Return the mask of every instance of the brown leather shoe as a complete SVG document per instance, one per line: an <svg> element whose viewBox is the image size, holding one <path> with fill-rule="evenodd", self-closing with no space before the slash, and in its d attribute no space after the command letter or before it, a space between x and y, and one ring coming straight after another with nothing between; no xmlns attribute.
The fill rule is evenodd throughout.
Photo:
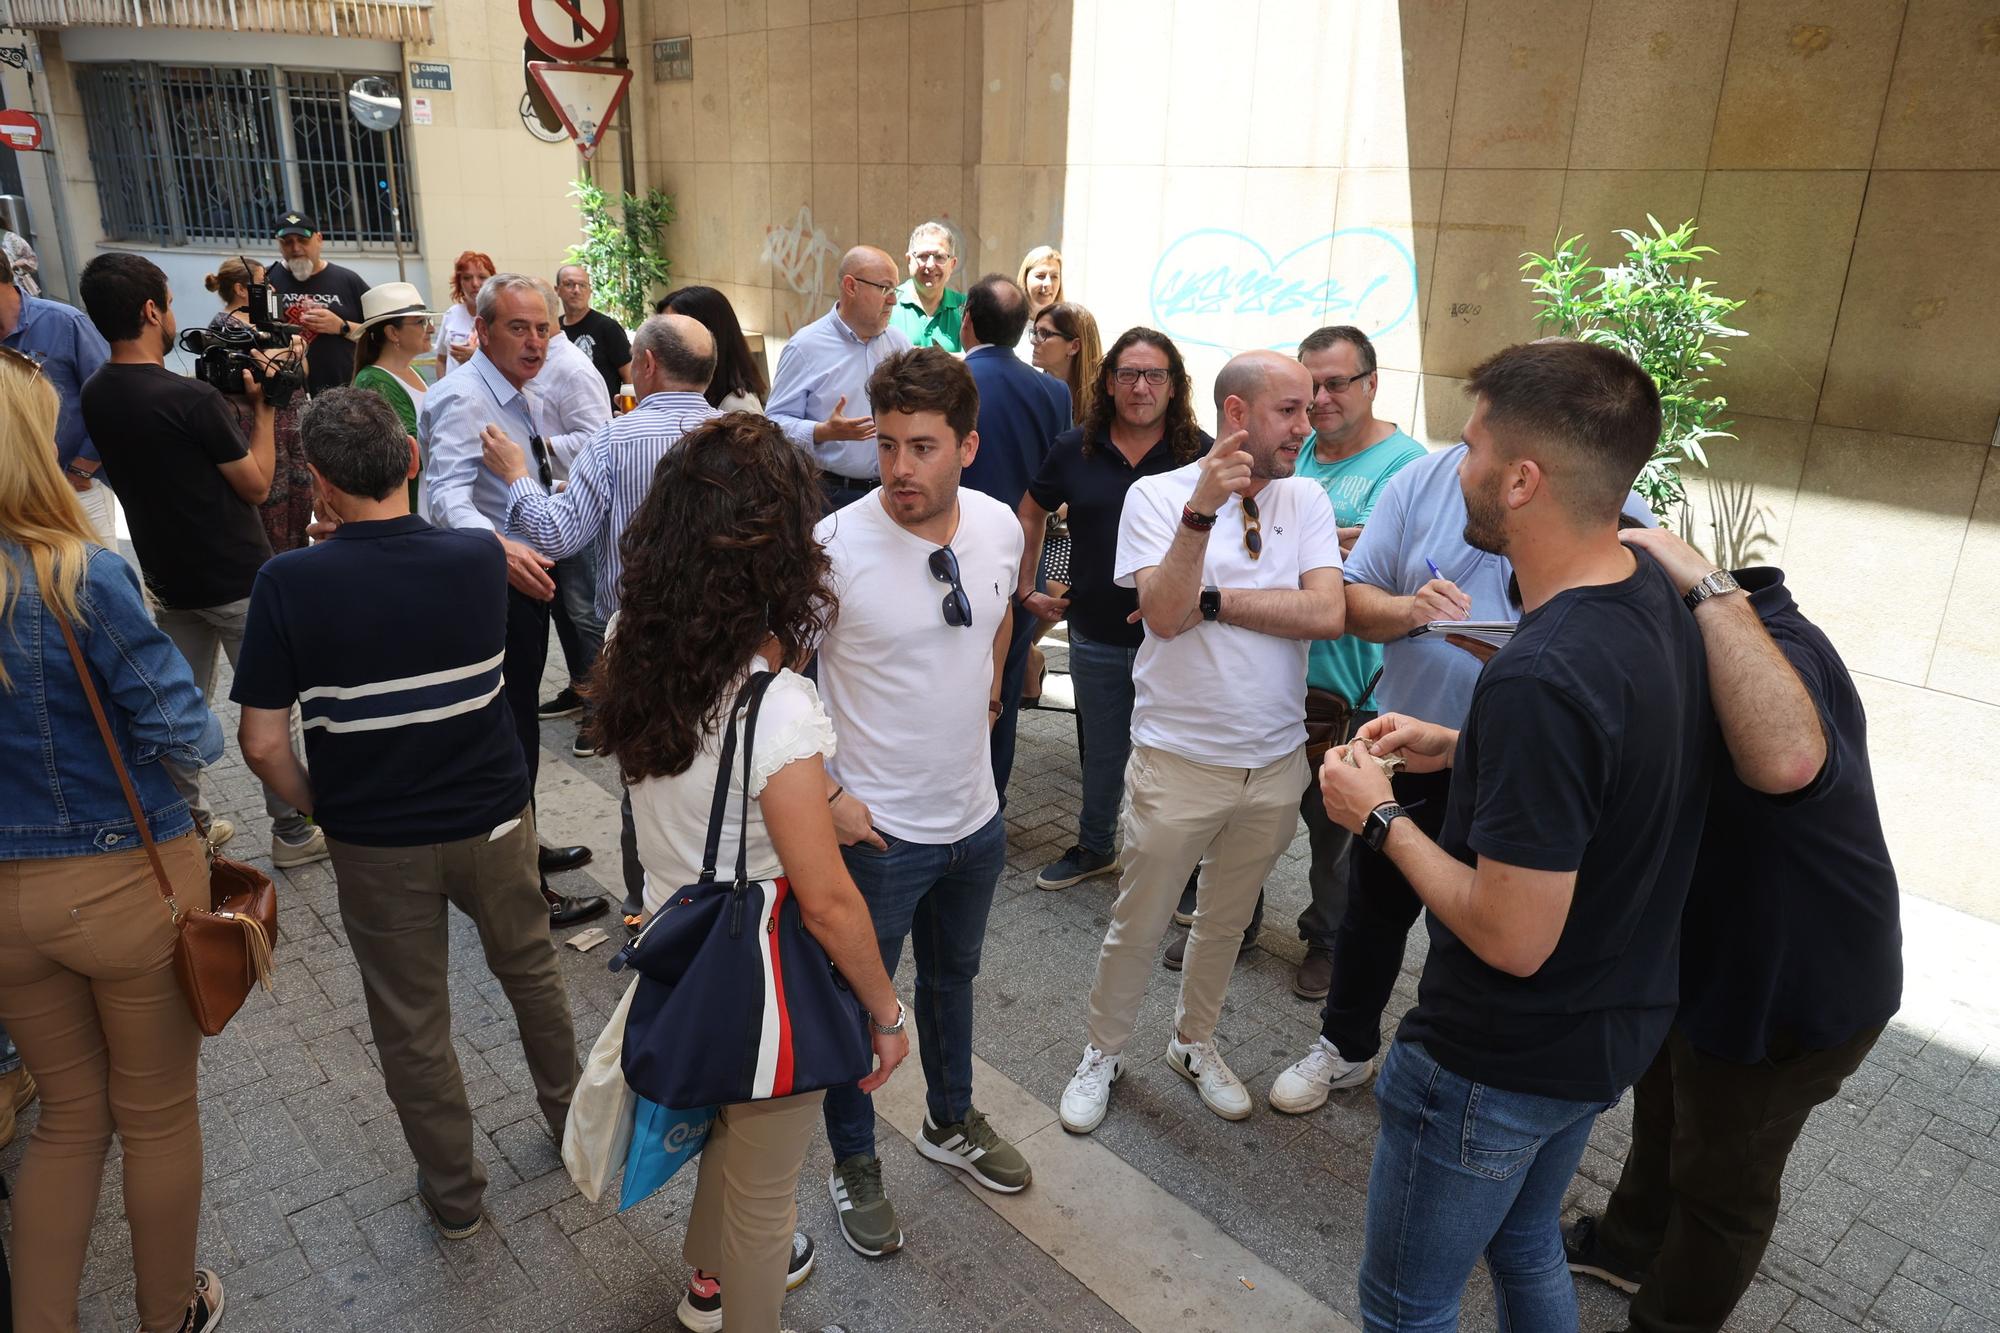
<svg viewBox="0 0 2000 1333"><path fill-rule="evenodd" d="M1309 1000L1322 1000L1329 994L1333 968L1330 951L1321 947L1310 947L1296 971L1292 986L1296 995Z"/></svg>

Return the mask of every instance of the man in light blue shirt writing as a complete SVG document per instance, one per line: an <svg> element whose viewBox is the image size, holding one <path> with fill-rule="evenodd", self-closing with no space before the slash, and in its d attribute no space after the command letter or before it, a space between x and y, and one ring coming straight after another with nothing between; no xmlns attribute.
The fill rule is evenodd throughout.
<svg viewBox="0 0 2000 1333"><path fill-rule="evenodd" d="M845 253L839 268L840 296L831 310L793 336L780 355L766 412L795 443L809 452L821 470L828 513L862 497L877 485L879 478L875 429L865 385L876 366L894 354L912 349L909 337L889 325L896 303L898 269L886 251L861 245Z"/></svg>

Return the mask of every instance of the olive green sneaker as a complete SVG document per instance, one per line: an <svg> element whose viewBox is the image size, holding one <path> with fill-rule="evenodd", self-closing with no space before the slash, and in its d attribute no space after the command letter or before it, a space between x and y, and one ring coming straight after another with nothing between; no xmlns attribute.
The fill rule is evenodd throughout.
<svg viewBox="0 0 2000 1333"><path fill-rule="evenodd" d="M879 1257L899 1250L903 1244L903 1237L893 1205L888 1199L882 1185L882 1166L879 1158L857 1155L839 1161L829 1175L828 1184L843 1239L856 1252L868 1257Z"/></svg>
<svg viewBox="0 0 2000 1333"><path fill-rule="evenodd" d="M969 1109L964 1121L936 1127L927 1113L917 1148L928 1159L966 1171L977 1183L993 1191L1012 1194L1023 1190L1032 1180L1032 1169L1019 1150L999 1137L985 1117L975 1109Z"/></svg>

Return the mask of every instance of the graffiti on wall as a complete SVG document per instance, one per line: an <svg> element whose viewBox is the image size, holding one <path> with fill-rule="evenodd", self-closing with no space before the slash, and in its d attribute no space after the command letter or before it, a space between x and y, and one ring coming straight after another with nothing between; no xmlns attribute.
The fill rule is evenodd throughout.
<svg viewBox="0 0 2000 1333"><path fill-rule="evenodd" d="M1208 227L1187 232L1165 247L1150 281L1150 306L1154 325L1180 343L1233 350L1266 347L1290 351L1304 332L1325 324L1353 324L1376 339L1402 325L1417 313L1417 265L1407 244L1390 232L1369 226L1336 230L1280 253L1245 232Z"/></svg>
<svg viewBox="0 0 2000 1333"><path fill-rule="evenodd" d="M771 264L775 276L786 283L795 293L807 296L815 306L826 301L827 278L842 254L828 234L816 225L809 207L803 204L790 224L767 227L759 261Z"/></svg>

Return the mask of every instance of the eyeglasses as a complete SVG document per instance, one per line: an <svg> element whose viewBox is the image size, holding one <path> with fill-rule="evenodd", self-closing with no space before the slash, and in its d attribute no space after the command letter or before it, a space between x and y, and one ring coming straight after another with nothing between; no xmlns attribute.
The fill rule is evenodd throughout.
<svg viewBox="0 0 2000 1333"><path fill-rule="evenodd" d="M1348 376L1335 376L1313 382L1313 396L1317 397L1322 390L1330 394L1337 394L1343 392L1354 384L1367 378L1375 372L1370 371Z"/></svg>
<svg viewBox="0 0 2000 1333"><path fill-rule="evenodd" d="M1066 339L1068 336L1055 329L1037 326L1031 330L1031 339L1034 344L1038 344L1052 340Z"/></svg>
<svg viewBox="0 0 2000 1333"><path fill-rule="evenodd" d="M943 618L949 627L970 628L972 624L972 607L962 586L959 567L955 554L948 545L931 553L928 564L931 575L940 582L949 584L950 588L942 602Z"/></svg>
<svg viewBox="0 0 2000 1333"><path fill-rule="evenodd" d="M941 252L933 251L927 251L910 255L912 263L942 265L953 261L955 256Z"/></svg>
<svg viewBox="0 0 2000 1333"><path fill-rule="evenodd" d="M864 278L857 275L851 275L855 281L877 289L885 294L892 293L895 289L895 284L885 284Z"/></svg>
<svg viewBox="0 0 2000 1333"><path fill-rule="evenodd" d="M530 436L531 452L536 461L540 480L544 489L552 489L554 480L545 441L538 433Z"/></svg>
<svg viewBox="0 0 2000 1333"><path fill-rule="evenodd" d="M1262 547L1260 514L1255 499L1245 496L1240 501L1244 523L1244 542L1246 550L1252 559L1257 561L1261 556Z"/></svg>
<svg viewBox="0 0 2000 1333"><path fill-rule="evenodd" d="M1128 388L1136 385L1142 377L1148 385L1155 387L1163 387L1169 383L1172 373L1166 368L1148 368L1144 369L1125 367L1114 370L1112 378L1117 385Z"/></svg>

